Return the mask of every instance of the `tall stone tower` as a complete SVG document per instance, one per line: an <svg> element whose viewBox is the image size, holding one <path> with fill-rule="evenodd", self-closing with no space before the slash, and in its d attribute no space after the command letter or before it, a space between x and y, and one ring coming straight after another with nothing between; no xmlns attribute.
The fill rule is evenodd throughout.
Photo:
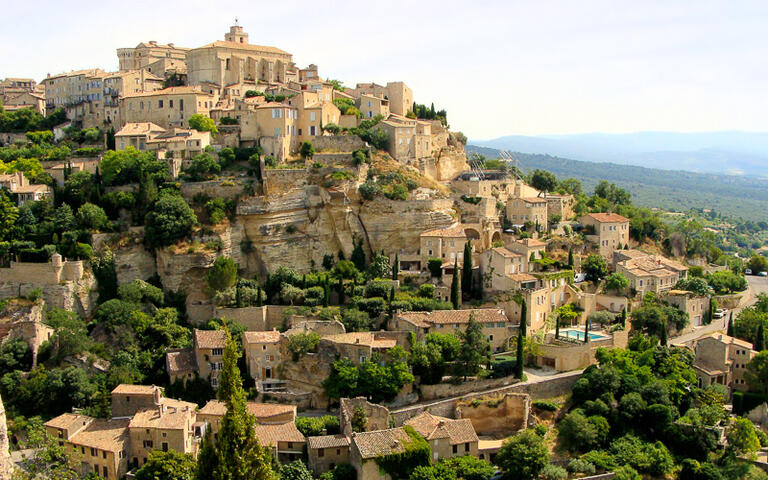
<svg viewBox="0 0 768 480"><path fill-rule="evenodd" d="M0 397L0 480L10 480L12 471L12 465L9 447L10 447L7 427L6 422L6 415L2 401Z"/></svg>
<svg viewBox="0 0 768 480"><path fill-rule="evenodd" d="M238 43L247 44L249 43L248 38L248 34L244 32L242 26L237 25L237 18L235 21L235 25L231 26L229 33L225 33L225 41L230 42Z"/></svg>

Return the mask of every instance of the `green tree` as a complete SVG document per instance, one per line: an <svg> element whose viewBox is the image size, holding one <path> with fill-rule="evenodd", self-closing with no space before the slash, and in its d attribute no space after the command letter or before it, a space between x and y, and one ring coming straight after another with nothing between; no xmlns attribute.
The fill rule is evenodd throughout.
<svg viewBox="0 0 768 480"><path fill-rule="evenodd" d="M307 141L303 141L300 147L300 152L301 158L305 160L310 159L314 156L315 150L312 144Z"/></svg>
<svg viewBox="0 0 768 480"><path fill-rule="evenodd" d="M197 224L197 218L194 212L181 195L163 194L146 216L145 227L145 235L149 244L154 247L161 247L173 244L186 237L192 232L192 228Z"/></svg>
<svg viewBox="0 0 768 480"><path fill-rule="evenodd" d="M754 424L749 420L745 418L737 418L730 427L726 430L726 438L728 442L729 449L733 450L738 455L748 454L755 452L760 448L760 444Z"/></svg>
<svg viewBox="0 0 768 480"><path fill-rule="evenodd" d="M754 346L754 350L760 352L765 350L765 335L764 331L765 323L761 322L758 328L756 340Z"/></svg>
<svg viewBox="0 0 768 480"><path fill-rule="evenodd" d="M80 474L81 464L81 458L76 451L67 446L60 445L58 439L46 432L42 424L31 424L27 431L27 440L23 446L29 453L22 456L20 467L14 470L13 480L53 479L58 480L78 480L82 478Z"/></svg>
<svg viewBox="0 0 768 480"><path fill-rule="evenodd" d="M191 454L172 451L153 450L149 454L147 461L136 472L135 476L136 480L194 480L196 469L196 460Z"/></svg>
<svg viewBox="0 0 768 480"><path fill-rule="evenodd" d="M237 266L230 257L222 256L217 257L212 267L207 271L207 283L210 289L215 292L219 292L235 286L237 279Z"/></svg>
<svg viewBox="0 0 768 480"><path fill-rule="evenodd" d="M558 184L554 174L545 170L536 169L531 176L530 183L532 187L545 193L554 191Z"/></svg>
<svg viewBox="0 0 768 480"><path fill-rule="evenodd" d="M386 278L388 273L390 273L390 261L388 257L382 253L373 256L367 270L367 275L369 279Z"/></svg>
<svg viewBox="0 0 768 480"><path fill-rule="evenodd" d="M75 217L71 208L68 203L64 203L55 210L53 222L54 230L59 233L71 230L75 227Z"/></svg>
<svg viewBox="0 0 768 480"><path fill-rule="evenodd" d="M744 375L746 381L749 385L751 390L764 393L768 393L768 350L763 350L753 357L747 365Z"/></svg>
<svg viewBox="0 0 768 480"><path fill-rule="evenodd" d="M99 230L103 229L109 225L109 221L107 216L103 209L100 207L91 203L85 203L78 209L77 216L77 220L81 228L88 230Z"/></svg>
<svg viewBox="0 0 768 480"><path fill-rule="evenodd" d="M496 457L496 463L502 471L505 479L514 480L534 480L549 462L549 452L544 439L529 429L517 434L503 443Z"/></svg>
<svg viewBox="0 0 768 480"><path fill-rule="evenodd" d="M608 291L613 291L618 293L622 293L628 288L629 284L629 280L625 277L623 273L617 272L613 273L606 277L605 282L605 289Z"/></svg>
<svg viewBox="0 0 768 480"><path fill-rule="evenodd" d="M19 216L19 211L14 202L10 199L8 194L4 192L0 192L0 240L9 240L14 232Z"/></svg>
<svg viewBox="0 0 768 480"><path fill-rule="evenodd" d="M727 327L727 332L725 333L729 336L733 337L734 335L733 310L732 312L731 310Z"/></svg>
<svg viewBox="0 0 768 480"><path fill-rule="evenodd" d="M355 267L360 271L366 271L366 257L365 252L363 248L363 240L360 236L354 240L354 247L350 258Z"/></svg>
<svg viewBox="0 0 768 480"><path fill-rule="evenodd" d="M392 265L392 280L398 280L399 272L399 255L400 254L396 253L394 262Z"/></svg>
<svg viewBox="0 0 768 480"><path fill-rule="evenodd" d="M201 181L221 172L221 165L213 156L206 152L203 152L194 157L190 165L184 170L189 176L192 181Z"/></svg>
<svg viewBox="0 0 768 480"><path fill-rule="evenodd" d="M220 401L224 402L227 410L221 421L221 426L214 446L208 437L201 448L196 475L196 480L272 480L277 477L272 468L272 454L270 448L261 446L255 434L254 426L256 422L255 417L247 409L246 398L239 369L237 363L241 354L236 340L230 335L229 330L225 329L225 346L223 356L223 365L219 375L219 388L217 394Z"/></svg>
<svg viewBox="0 0 768 480"><path fill-rule="evenodd" d="M280 466L279 474L280 480L313 480L313 477L311 473L304 462L300 460L295 460Z"/></svg>
<svg viewBox="0 0 768 480"><path fill-rule="evenodd" d="M569 248L568 257L568 267L573 270L574 264L573 248L571 247Z"/></svg>
<svg viewBox="0 0 768 480"><path fill-rule="evenodd" d="M602 256L595 254L590 254L582 263L582 269L586 275L586 279L589 281L597 282L605 278L608 273L608 267L606 261Z"/></svg>
<svg viewBox="0 0 768 480"><path fill-rule="evenodd" d="M458 310L461 304L461 299L459 281L460 270L458 266L458 261L456 258L454 268L454 273L452 278L450 296L452 305L454 310Z"/></svg>
<svg viewBox="0 0 768 480"><path fill-rule="evenodd" d="M218 130L214 121L214 120L207 116L202 114L194 114L189 117L188 122L189 127L195 130L200 131L206 131L210 132L214 134L218 133Z"/></svg>
<svg viewBox="0 0 768 480"><path fill-rule="evenodd" d="M480 370L482 366L488 362L490 353L490 346L484 334L483 334L481 325L475 320L474 313L471 313L468 324L464 332L460 333L461 347L457 360L458 373L464 377L476 375Z"/></svg>
<svg viewBox="0 0 768 480"><path fill-rule="evenodd" d="M366 432L368 424L368 419L365 410L361 407L357 406L353 412L351 420L351 425L354 432Z"/></svg>
<svg viewBox="0 0 768 480"><path fill-rule="evenodd" d="M470 296L473 291L473 281L472 258L472 250L470 241L466 241L464 247L462 276L461 281L461 290L465 298L469 299Z"/></svg>

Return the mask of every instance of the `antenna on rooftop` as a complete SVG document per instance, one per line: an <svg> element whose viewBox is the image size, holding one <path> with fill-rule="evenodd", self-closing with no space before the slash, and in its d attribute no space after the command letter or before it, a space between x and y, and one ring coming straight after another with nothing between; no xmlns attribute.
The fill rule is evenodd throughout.
<svg viewBox="0 0 768 480"><path fill-rule="evenodd" d="M519 179L522 180L519 173L520 172L519 163L519 158L515 155L510 154L509 152L503 149L499 149L499 154L500 158L507 164L508 170L512 170L513 174ZM515 168L508 168L513 167Z"/></svg>
<svg viewBox="0 0 768 480"><path fill-rule="evenodd" d="M236 16L234 20L234 24L237 25L239 25L238 21L238 17Z"/></svg>
<svg viewBox="0 0 768 480"><path fill-rule="evenodd" d="M468 161L469 165L472 172L479 180L484 180L485 177L483 169L483 157L477 153L473 153L469 156Z"/></svg>

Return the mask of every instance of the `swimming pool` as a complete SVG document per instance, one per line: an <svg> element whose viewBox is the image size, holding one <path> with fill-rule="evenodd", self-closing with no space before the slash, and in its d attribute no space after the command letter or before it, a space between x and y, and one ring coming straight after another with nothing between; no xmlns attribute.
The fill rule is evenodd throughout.
<svg viewBox="0 0 768 480"><path fill-rule="evenodd" d="M560 329L560 336L582 341L584 341L584 331L577 329ZM597 333L589 332L589 340L600 340L609 338L608 336L603 334Z"/></svg>

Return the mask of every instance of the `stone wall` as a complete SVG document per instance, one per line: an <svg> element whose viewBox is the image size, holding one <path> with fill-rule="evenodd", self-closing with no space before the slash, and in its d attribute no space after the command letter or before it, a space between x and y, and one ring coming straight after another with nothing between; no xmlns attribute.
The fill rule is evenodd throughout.
<svg viewBox="0 0 768 480"><path fill-rule="evenodd" d="M484 399L471 399L459 402L455 408L455 417L461 419L469 419L478 435L487 435L502 438L513 434L527 427L531 404L530 396L526 394L505 393L500 397L496 394Z"/></svg>
<svg viewBox="0 0 768 480"><path fill-rule="evenodd" d="M221 197L225 199L232 199L243 193L246 186L245 182L240 179L226 179L222 180L216 180L200 182L183 182L181 185L181 192L183 197L189 201L197 194L205 194L212 198Z"/></svg>
<svg viewBox="0 0 768 480"><path fill-rule="evenodd" d="M357 397L355 398L341 398L340 413L339 411L341 432L344 434L349 435L353 433L352 425L352 421L355 410L362 409L365 413L367 420L366 431L384 430L390 428L389 419L389 411L386 407L368 402L364 397Z"/></svg>
<svg viewBox="0 0 768 480"><path fill-rule="evenodd" d="M265 195L275 195L284 193L289 190L302 189L307 183L307 179L308 175L306 169L266 169L263 174L263 187Z"/></svg>
<svg viewBox="0 0 768 480"><path fill-rule="evenodd" d="M312 159L312 163L316 162L331 166L337 165L341 165L345 167L352 168L356 166L355 161L351 153L342 153L331 152L327 153L316 153Z"/></svg>
<svg viewBox="0 0 768 480"><path fill-rule="evenodd" d="M513 384L505 387L468 394L461 397L450 398L433 402L427 402L398 409L390 412L395 426L400 426L406 421L422 412L427 411L435 415L451 418L455 418L455 406L460 401L480 397L486 397L492 395L502 395L506 393L524 393L529 395L532 400L551 398L568 394L572 390L573 386L581 375L582 371L576 371L555 375L545 378Z"/></svg>
<svg viewBox="0 0 768 480"><path fill-rule="evenodd" d="M97 296L96 283L92 276L87 275L77 282L66 282L54 285L50 284L42 285L35 283L0 283L0 299L27 296L38 288L42 289L42 297L49 308L59 308L72 311L85 318L90 318L96 305Z"/></svg>
<svg viewBox="0 0 768 480"><path fill-rule="evenodd" d="M316 151L352 152L355 150L362 148L368 148L364 141L355 135L337 135L335 136L317 136L312 138L311 142Z"/></svg>
<svg viewBox="0 0 768 480"><path fill-rule="evenodd" d="M8 431L6 421L6 414L2 400L0 397L0 480L10 480L13 466L10 454L10 447Z"/></svg>
<svg viewBox="0 0 768 480"><path fill-rule="evenodd" d="M421 400L426 401L437 400L443 398L454 397L469 394L475 392L498 388L517 383L517 379L511 376L496 379L476 380L456 385L448 383L444 383L432 385L420 385Z"/></svg>

